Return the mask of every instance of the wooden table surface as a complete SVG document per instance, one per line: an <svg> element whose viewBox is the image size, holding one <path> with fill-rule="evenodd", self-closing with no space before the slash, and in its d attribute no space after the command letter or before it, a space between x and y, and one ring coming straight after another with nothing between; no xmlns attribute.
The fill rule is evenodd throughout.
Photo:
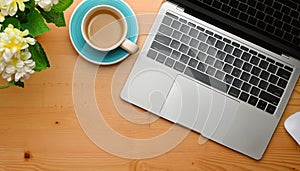
<svg viewBox="0 0 300 171"><path fill-rule="evenodd" d="M210 141L203 140L199 145L199 135L191 131L184 140L175 147L163 154L150 158L142 158L136 159L119 157L98 147L90 140L81 127L77 118L74 106L72 93L73 77L76 62L85 62L78 55L70 41L68 28L58 28L50 24L51 30L38 38L47 53L52 67L40 73L36 73L25 83L26 89L14 87L0 91L0 170L97 170L109 171L114 170L160 171L175 170L181 171L216 170L281 170L289 170L293 171L300 170L300 148L283 127L284 120L292 114L300 110L300 80L298 82L283 116L262 160L257 161ZM105 120L111 128L120 134L133 139L145 139L160 135L174 125L162 119L146 124L137 124L128 121L116 110L112 96L120 90L111 89L115 74L126 61L128 66L132 65L136 56L131 56L123 62L112 66L101 66L101 71L96 72L96 80L94 86L97 103ZM136 14L156 14L163 0L125 0L132 8ZM66 19L68 24L73 10L81 1L75 0L73 4L66 12ZM126 76L131 69L127 66L119 76L121 80L125 81ZM140 34L137 45L142 46L146 36ZM122 107L130 105L117 99ZM131 147L122 150L131 151Z"/></svg>

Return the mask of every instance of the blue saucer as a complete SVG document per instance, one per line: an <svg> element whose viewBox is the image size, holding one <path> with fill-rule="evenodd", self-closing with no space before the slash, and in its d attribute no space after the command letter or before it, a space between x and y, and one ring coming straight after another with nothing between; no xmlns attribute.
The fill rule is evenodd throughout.
<svg viewBox="0 0 300 171"><path fill-rule="evenodd" d="M137 20L133 11L124 1L120 0L85 0L79 4L74 11L71 17L70 21L69 32L72 43L77 52L86 60L95 64L108 65L116 63L126 58L130 54L121 48L116 49L108 52L99 51L94 49L87 44L82 35L81 28L81 24L84 16L87 11L95 6L102 5L109 5L114 7L121 11L126 18L127 23L128 27L128 31L126 37L132 42L136 43L138 35L138 27Z"/></svg>

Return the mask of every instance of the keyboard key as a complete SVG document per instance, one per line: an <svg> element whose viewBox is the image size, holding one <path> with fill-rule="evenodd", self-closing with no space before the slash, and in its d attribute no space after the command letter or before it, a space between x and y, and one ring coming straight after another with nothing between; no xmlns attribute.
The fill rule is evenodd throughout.
<svg viewBox="0 0 300 171"><path fill-rule="evenodd" d="M190 37L184 34L183 34L180 40L182 42L186 44L189 44L190 38Z"/></svg>
<svg viewBox="0 0 300 171"><path fill-rule="evenodd" d="M272 64L270 64L267 70L270 72L275 74L277 70L278 67Z"/></svg>
<svg viewBox="0 0 300 171"><path fill-rule="evenodd" d="M205 33L207 33L207 34L212 36L214 33L212 31L206 30Z"/></svg>
<svg viewBox="0 0 300 171"><path fill-rule="evenodd" d="M194 58L194 56L195 58L198 53L198 51L196 49L192 48L190 48L188 52L188 55Z"/></svg>
<svg viewBox="0 0 300 171"><path fill-rule="evenodd" d="M261 71L261 69L257 67L254 66L251 71L251 75L252 74L256 76L259 76Z"/></svg>
<svg viewBox="0 0 300 171"><path fill-rule="evenodd" d="M224 51L230 54L231 54L233 50L233 46L227 44L224 49Z"/></svg>
<svg viewBox="0 0 300 171"><path fill-rule="evenodd" d="M232 96L237 98L238 97L239 97L240 92L241 91L233 87L230 87L228 94Z"/></svg>
<svg viewBox="0 0 300 171"><path fill-rule="evenodd" d="M171 41L171 38L168 37L161 34L157 34L155 37L155 41L156 40L161 43L167 46L170 45Z"/></svg>
<svg viewBox="0 0 300 171"><path fill-rule="evenodd" d="M192 58L191 58L188 64L190 66L194 68L197 66L198 62L198 61Z"/></svg>
<svg viewBox="0 0 300 171"><path fill-rule="evenodd" d="M231 55L227 54L225 58L225 62L226 62L230 64L232 64L235 58Z"/></svg>
<svg viewBox="0 0 300 171"><path fill-rule="evenodd" d="M265 101L261 100L260 99L257 105L258 108L262 110L266 110L265 109L267 105L267 103Z"/></svg>
<svg viewBox="0 0 300 171"><path fill-rule="evenodd" d="M197 59L203 62L205 61L207 55L204 53L203 52L199 52L197 56Z"/></svg>
<svg viewBox="0 0 300 171"><path fill-rule="evenodd" d="M269 84L265 81L263 80L261 80L258 86L260 88L264 90L267 88Z"/></svg>
<svg viewBox="0 0 300 171"><path fill-rule="evenodd" d="M178 20L182 23L186 24L187 22L188 21L182 18L181 18Z"/></svg>
<svg viewBox="0 0 300 171"><path fill-rule="evenodd" d="M289 67L290 66L285 66L284 68L291 72L293 71L293 68Z"/></svg>
<svg viewBox="0 0 300 171"><path fill-rule="evenodd" d="M192 27L189 33L189 35L195 38L197 38L199 31L193 28Z"/></svg>
<svg viewBox="0 0 300 171"><path fill-rule="evenodd" d="M189 76L196 79L197 80L205 84L213 87L214 88L223 92L227 92L228 86L228 85L214 78L200 72L192 68L188 67L187 67L184 73Z"/></svg>
<svg viewBox="0 0 300 171"><path fill-rule="evenodd" d="M251 61L250 59L250 63L254 65L258 65L258 64L260 60L258 57L252 56Z"/></svg>
<svg viewBox="0 0 300 171"><path fill-rule="evenodd" d="M173 29L162 24L161 26L160 24L159 31L160 32L168 36L172 36L171 35L173 31Z"/></svg>
<svg viewBox="0 0 300 171"><path fill-rule="evenodd" d="M208 37L207 34L201 32L198 36L198 40L205 42L207 37Z"/></svg>
<svg viewBox="0 0 300 171"><path fill-rule="evenodd" d="M259 82L259 78L258 78L255 76L251 76L250 81L249 80L250 84L251 84L255 86L257 86Z"/></svg>
<svg viewBox="0 0 300 171"><path fill-rule="evenodd" d="M182 54L179 60L181 62L185 64L187 64L190 58L191 57L189 57L186 55Z"/></svg>
<svg viewBox="0 0 300 171"><path fill-rule="evenodd" d="M217 49L213 47L209 47L207 51L208 54L212 56L215 56L217 52Z"/></svg>
<svg viewBox="0 0 300 171"><path fill-rule="evenodd" d="M195 27L197 25L191 22L188 22L188 25L192 27Z"/></svg>
<svg viewBox="0 0 300 171"><path fill-rule="evenodd" d="M164 63L166 58L166 56L162 54L158 54L157 59L156 57L156 61L161 62L159 63Z"/></svg>
<svg viewBox="0 0 300 171"><path fill-rule="evenodd" d="M279 98L267 92L262 90L259 96L259 98L260 98L272 104L277 106L280 100Z"/></svg>
<svg viewBox="0 0 300 171"><path fill-rule="evenodd" d="M226 83L231 84L234 78L231 76L227 74L226 73L224 80Z"/></svg>
<svg viewBox="0 0 300 171"><path fill-rule="evenodd" d="M211 57L212 56L207 56L206 60L205 61L206 64L213 65L215 61L215 58Z"/></svg>
<svg viewBox="0 0 300 171"><path fill-rule="evenodd" d="M267 69L268 67L268 65L269 63L263 60L261 60L259 66L259 67L263 69Z"/></svg>
<svg viewBox="0 0 300 171"><path fill-rule="evenodd" d="M272 74L271 75L269 78L269 82L270 82L276 85L279 78L276 76Z"/></svg>
<svg viewBox="0 0 300 171"><path fill-rule="evenodd" d="M219 40L216 42L216 43L215 47L221 50L223 50L223 49L225 45L225 43Z"/></svg>
<svg viewBox="0 0 300 171"><path fill-rule="evenodd" d="M253 50L251 50L248 52L254 55L257 55L259 53Z"/></svg>
<svg viewBox="0 0 300 171"><path fill-rule="evenodd" d="M240 57L242 53L242 50L235 48L233 52L233 55L237 57Z"/></svg>
<svg viewBox="0 0 300 171"><path fill-rule="evenodd" d="M179 51L183 53L187 53L187 52L189 48L187 45L183 44L182 43L179 49Z"/></svg>
<svg viewBox="0 0 300 171"><path fill-rule="evenodd" d="M236 58L233 64L235 67L240 68L242 67L243 63L243 61L237 58Z"/></svg>
<svg viewBox="0 0 300 171"><path fill-rule="evenodd" d="M215 76L214 75L216 71L216 69L211 67L212 66L208 66L207 70L206 71L207 74L211 76Z"/></svg>
<svg viewBox="0 0 300 171"><path fill-rule="evenodd" d="M245 91L245 92L249 92L252 86L249 84L245 82L244 82L241 89Z"/></svg>
<svg viewBox="0 0 300 171"><path fill-rule="evenodd" d="M172 40L171 45L170 46L175 49L178 49L180 45L180 42L176 40Z"/></svg>
<svg viewBox="0 0 300 171"><path fill-rule="evenodd" d="M247 102L248 98L249 98L249 94L248 94L244 92L243 91L240 95L239 99L245 102Z"/></svg>
<svg viewBox="0 0 300 171"><path fill-rule="evenodd" d="M154 40L151 46L152 49L157 50L157 51L162 53L168 56L171 54L172 49L170 49L170 48L163 45L155 41Z"/></svg>
<svg viewBox="0 0 300 171"><path fill-rule="evenodd" d="M167 12L166 11L166 15L170 17L172 17L172 18L177 20L178 18L179 17L171 13Z"/></svg>
<svg viewBox="0 0 300 171"><path fill-rule="evenodd" d="M287 81L280 78L277 85L283 88L286 88L287 84Z"/></svg>
<svg viewBox="0 0 300 171"><path fill-rule="evenodd" d="M216 60L215 65L214 63L214 67L221 70L223 68L224 62L220 61L221 60Z"/></svg>
<svg viewBox="0 0 300 171"><path fill-rule="evenodd" d="M248 99L248 103L254 106L256 106L258 100L259 99L253 96L250 96L249 101Z"/></svg>
<svg viewBox="0 0 300 171"><path fill-rule="evenodd" d="M219 34L214 34L214 37L218 39L222 40L222 36L218 35Z"/></svg>
<svg viewBox="0 0 300 171"><path fill-rule="evenodd" d="M248 72L250 72L252 68L252 65L246 62L245 62L242 68L244 70Z"/></svg>
<svg viewBox="0 0 300 171"><path fill-rule="evenodd" d="M180 28L181 24L181 23L175 20L174 20L171 25L171 27L177 30Z"/></svg>
<svg viewBox="0 0 300 171"><path fill-rule="evenodd" d="M225 64L224 68L223 66L223 71L230 74L232 70L233 67L227 64Z"/></svg>
<svg viewBox="0 0 300 171"><path fill-rule="evenodd" d="M255 95L253 96L258 96L260 92L260 89L256 87L253 86L250 92L250 94Z"/></svg>
<svg viewBox="0 0 300 171"><path fill-rule="evenodd" d="M281 97L283 94L284 90L282 88L275 86L271 84L270 84L267 90L269 92L279 97Z"/></svg>
<svg viewBox="0 0 300 171"><path fill-rule="evenodd" d="M180 30L182 32L186 34L189 32L190 28L188 25L182 24Z"/></svg>
<svg viewBox="0 0 300 171"><path fill-rule="evenodd" d="M268 72L264 71L262 71L260 75L260 78L265 80L269 80L268 79L270 75Z"/></svg>
<svg viewBox="0 0 300 171"><path fill-rule="evenodd" d="M172 24L172 19L170 17L166 16L165 15L162 21L162 23L164 23L166 25L170 26L171 22Z"/></svg>
<svg viewBox="0 0 300 171"><path fill-rule="evenodd" d="M198 70L204 72L206 71L207 65L201 62L200 62L197 67Z"/></svg>
<svg viewBox="0 0 300 171"><path fill-rule="evenodd" d="M199 44L199 41L193 38L192 38L189 44L191 46L195 48L197 48Z"/></svg>
<svg viewBox="0 0 300 171"><path fill-rule="evenodd" d="M249 53L244 52L241 58L242 59L246 61L250 61L249 60L251 56Z"/></svg>
<svg viewBox="0 0 300 171"><path fill-rule="evenodd" d="M218 51L216 57L217 58L221 60L224 60L226 54L224 52L220 51Z"/></svg>
<svg viewBox="0 0 300 171"><path fill-rule="evenodd" d="M175 62L176 61L170 58L167 58L166 63L165 61L165 65L169 67L173 67L173 66Z"/></svg>
<svg viewBox="0 0 300 171"><path fill-rule="evenodd" d="M274 114L276 109L276 107L270 104L269 103L266 109L267 112L271 114Z"/></svg>
<svg viewBox="0 0 300 171"><path fill-rule="evenodd" d="M176 30L175 29L172 35L172 38L179 40L180 40L180 39L182 35L182 33Z"/></svg>
<svg viewBox="0 0 300 171"><path fill-rule="evenodd" d="M220 80L224 80L223 79L225 75L225 73L221 71L217 70L216 74L215 75L216 78Z"/></svg>
<svg viewBox="0 0 300 171"><path fill-rule="evenodd" d="M277 75L287 80L289 80L290 76L291 76L291 72L288 71L281 68L279 68L277 72Z"/></svg>
<svg viewBox="0 0 300 171"><path fill-rule="evenodd" d="M174 49L171 55L172 58L176 60L179 59L179 58L181 54L181 53L175 50Z"/></svg>
<svg viewBox="0 0 300 171"><path fill-rule="evenodd" d="M239 78L242 72L240 69L236 68L234 68L232 72L232 75L238 78Z"/></svg>
<svg viewBox="0 0 300 171"><path fill-rule="evenodd" d="M157 52L153 51L155 50L150 49L147 54L147 56L151 58L151 59L155 59L157 55Z"/></svg>
<svg viewBox="0 0 300 171"><path fill-rule="evenodd" d="M248 82L250 78L250 74L246 72L243 72L241 76L241 79L244 81Z"/></svg>
<svg viewBox="0 0 300 171"><path fill-rule="evenodd" d="M214 46L215 42L216 42L216 38L209 36L206 42L207 43L212 46Z"/></svg>
<svg viewBox="0 0 300 171"><path fill-rule="evenodd" d="M240 88L241 87L243 82L240 80L236 78L235 78L232 84L234 86L237 88Z"/></svg>
<svg viewBox="0 0 300 171"><path fill-rule="evenodd" d="M208 45L202 42L201 42L198 48L200 51L205 52L207 51L208 47Z"/></svg>
<svg viewBox="0 0 300 171"><path fill-rule="evenodd" d="M173 68L178 71L181 72L183 72L185 68L185 65L177 61L174 66Z"/></svg>

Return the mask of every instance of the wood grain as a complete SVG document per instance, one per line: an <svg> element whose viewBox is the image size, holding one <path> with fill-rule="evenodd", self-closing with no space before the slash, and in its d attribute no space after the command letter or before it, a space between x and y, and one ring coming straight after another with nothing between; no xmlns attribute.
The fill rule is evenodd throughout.
<svg viewBox="0 0 300 171"><path fill-rule="evenodd" d="M157 157L146 159L129 159L118 157L106 152L94 144L87 136L81 128L77 119L72 100L72 84L73 74L76 62L79 57L71 44L68 33L68 28L57 28L50 24L51 30L38 38L47 53L52 67L43 72L34 74L26 83L26 88L22 89L14 87L0 91L0 171L15 170L43 170L64 171L68 170L77 171L87 170L108 171L181 171L248 170L279 171L288 170L293 171L300 170L300 148L292 138L288 135L283 126L283 121L292 114L300 110L300 81L299 79L285 112L262 160L256 161L211 141L206 141L202 144L198 143L199 135L192 132L177 146L168 152ZM155 118L149 115L149 119L158 119L151 123L142 125L129 122L118 113L113 100L119 100L121 107L130 105L112 96L120 91L120 86L113 90L111 89L115 84L124 82L131 68L123 68L121 63L116 65L101 67L97 73L95 87L97 102L106 121L114 130L125 136L138 139L149 138L162 134L173 125L162 119ZM156 13L163 0L125 0L133 9L136 14ZM66 11L67 24L74 9L81 1L75 0L71 8ZM132 65L136 56L132 56L122 62L128 62L128 66ZM138 46L142 46L146 36L141 35L138 40Z"/></svg>

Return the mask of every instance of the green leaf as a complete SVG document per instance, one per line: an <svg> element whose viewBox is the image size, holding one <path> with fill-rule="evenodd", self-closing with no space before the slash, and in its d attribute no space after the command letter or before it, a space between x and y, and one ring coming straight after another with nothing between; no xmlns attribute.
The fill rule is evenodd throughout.
<svg viewBox="0 0 300 171"><path fill-rule="evenodd" d="M32 56L31 57L35 62L36 63L36 67L33 69L38 72L39 72L48 68L49 66L50 68L50 65L45 52L40 43L38 42L36 42L35 45L33 45L29 46L29 51L30 51Z"/></svg>
<svg viewBox="0 0 300 171"><path fill-rule="evenodd" d="M9 81L7 85L0 86L0 89L3 89L8 88L15 85L15 82L14 81L10 81L10 83Z"/></svg>
<svg viewBox="0 0 300 171"><path fill-rule="evenodd" d="M53 5L53 7L51 9L52 12L63 12L69 7L70 7L73 2L73 0L59 0L59 3L55 5Z"/></svg>
<svg viewBox="0 0 300 171"><path fill-rule="evenodd" d="M11 24L15 27L14 28L20 29L20 23L18 19L11 17L7 17L9 18L6 18L2 24L2 31L10 24Z"/></svg>
<svg viewBox="0 0 300 171"><path fill-rule="evenodd" d="M16 86L24 88L24 82L18 81L19 82L15 82L14 80L9 82L7 83L9 84L2 86L0 86L0 89L3 89L8 88L12 86Z"/></svg>
<svg viewBox="0 0 300 171"><path fill-rule="evenodd" d="M22 22L21 27L23 30L28 29L28 30L33 37L35 37L44 33L50 30L50 29L45 23L43 17L38 11L34 10L28 15L28 21L27 23L23 23Z"/></svg>
<svg viewBox="0 0 300 171"><path fill-rule="evenodd" d="M57 26L59 27L63 27L66 26L66 25L64 17L64 13L62 12L44 11L43 9L39 8L40 11L42 16L44 17L47 23L53 23Z"/></svg>
<svg viewBox="0 0 300 171"><path fill-rule="evenodd" d="M15 82L14 85L20 87L24 88L24 82L18 81L19 82Z"/></svg>
<svg viewBox="0 0 300 171"><path fill-rule="evenodd" d="M27 8L31 10L35 8L35 1L34 0L30 0L27 2L25 2L25 8Z"/></svg>

